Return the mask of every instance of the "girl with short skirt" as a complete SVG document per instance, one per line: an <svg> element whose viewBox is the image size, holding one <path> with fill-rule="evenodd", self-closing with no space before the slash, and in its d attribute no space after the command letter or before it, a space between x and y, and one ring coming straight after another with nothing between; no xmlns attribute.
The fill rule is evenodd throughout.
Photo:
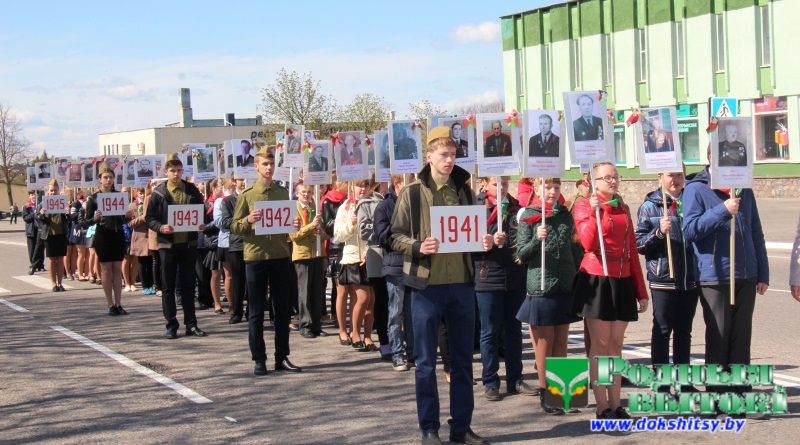
<svg viewBox="0 0 800 445"><path fill-rule="evenodd" d="M591 340L590 359L590 379L595 382L598 377L597 356L621 356L624 334L629 322L638 320L638 313L644 312L648 305L648 297L638 256L635 235L635 229L628 206L623 203L618 193L620 176L612 163L595 164L596 188L589 198L576 204L574 210L574 220L585 253L572 287L572 313L585 318ZM597 419L630 419L629 415L621 405L620 395L621 377L616 375L614 385L609 386L593 385L597 409ZM599 211L608 275L604 273L598 228L597 207Z"/></svg>
<svg viewBox="0 0 800 445"><path fill-rule="evenodd" d="M562 182L557 178L545 178L544 205L540 196L533 197L531 205L525 209L520 218L518 233L517 255L520 261L527 264L527 296L517 315L517 319L528 323L538 372L540 405L545 412L551 414L561 414L563 410L547 406L545 396L548 389L546 378L546 358L551 357L566 357L569 324L581 320L571 314L571 291L575 274L583 256L583 250L575 234L575 228L572 216L563 204L560 190ZM537 191L541 189L542 179L535 179L534 187ZM542 262L543 240L545 253L544 266ZM544 273L544 287L541 279Z"/></svg>
<svg viewBox="0 0 800 445"><path fill-rule="evenodd" d="M85 227L96 225L93 244L101 272L102 285L108 306L108 315L112 316L129 314L121 305L121 297L123 281L122 272L122 262L126 253L126 242L123 227L126 223L125 215L113 216L103 216L98 207L98 194L116 192L114 185L114 171L103 163L98 170L99 178L101 185L98 191L87 199L85 217L81 224Z"/></svg>
<svg viewBox="0 0 800 445"><path fill-rule="evenodd" d="M69 229L68 223L69 217L67 208L63 213L46 214L41 202L36 215L36 219L40 222L39 235L44 241L45 245L46 258L49 258L50 275L53 292L59 292L66 291L62 284L65 273L64 261L67 251L67 237ZM49 184L46 190L45 194L51 196L59 194L59 188L57 180L53 179Z"/></svg>

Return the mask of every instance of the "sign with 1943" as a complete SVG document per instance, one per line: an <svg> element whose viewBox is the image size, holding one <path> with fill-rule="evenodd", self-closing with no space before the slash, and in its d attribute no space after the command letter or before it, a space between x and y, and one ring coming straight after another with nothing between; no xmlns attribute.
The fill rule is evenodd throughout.
<svg viewBox="0 0 800 445"><path fill-rule="evenodd" d="M185 232L198 231L200 226L204 224L204 208L203 204L187 204L183 205L168 205L168 224L172 227L174 232Z"/></svg>

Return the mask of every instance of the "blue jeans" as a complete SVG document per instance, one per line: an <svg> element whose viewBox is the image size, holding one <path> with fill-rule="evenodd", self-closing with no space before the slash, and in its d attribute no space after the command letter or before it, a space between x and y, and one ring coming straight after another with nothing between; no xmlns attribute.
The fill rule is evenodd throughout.
<svg viewBox="0 0 800 445"><path fill-rule="evenodd" d="M473 332L475 321L474 286L470 283L430 285L423 290L411 289L411 304L416 366L415 374L417 407L420 430L424 433L438 432L440 425L440 405L435 371L437 356L437 345L439 326L443 316L447 325L451 358L450 410L451 420L449 420L451 434L461 434L466 432L470 427L474 404L472 373Z"/></svg>
<svg viewBox="0 0 800 445"><path fill-rule="evenodd" d="M521 322L516 319L516 315L526 296L525 289L507 291L476 292L481 325L480 340L480 350L483 369L482 374L483 385L499 388L500 384L500 378L498 374L499 364L499 340L501 329L503 330L505 353L506 383L507 388L514 389L522 374L522 341Z"/></svg>
<svg viewBox="0 0 800 445"><path fill-rule="evenodd" d="M388 315L389 319L388 328L389 343L391 350L393 360L399 360L404 358L403 354L404 352L403 345L404 339L406 345L405 350L409 360L413 360L413 331L411 315L411 298L405 298L405 293L406 289L402 281L402 277L390 276L385 276L386 284L389 297L389 306Z"/></svg>

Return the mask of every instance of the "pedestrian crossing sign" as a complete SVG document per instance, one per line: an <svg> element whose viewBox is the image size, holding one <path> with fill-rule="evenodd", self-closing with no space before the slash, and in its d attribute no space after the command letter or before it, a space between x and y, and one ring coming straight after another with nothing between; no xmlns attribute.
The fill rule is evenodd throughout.
<svg viewBox="0 0 800 445"><path fill-rule="evenodd" d="M736 98L728 97L712 97L710 100L710 104L711 116L719 118L726 117L736 117L738 114L738 101Z"/></svg>

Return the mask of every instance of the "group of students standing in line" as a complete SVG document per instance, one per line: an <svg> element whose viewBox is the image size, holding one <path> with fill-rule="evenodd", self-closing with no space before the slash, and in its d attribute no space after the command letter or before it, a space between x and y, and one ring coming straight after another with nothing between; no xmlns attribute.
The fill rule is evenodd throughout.
<svg viewBox="0 0 800 445"><path fill-rule="evenodd" d="M24 219L32 215L47 249L55 289L61 286L67 247L75 244L80 258L83 243L73 242L69 221L81 229L94 230L96 254L110 315L123 314L120 294L126 268L124 260L138 258L144 291L160 288L168 338L177 338L176 291L180 290L187 336L206 336L195 320L194 291L210 293L215 310L222 314L220 284L223 272L232 325L245 317L243 301L248 298L249 342L256 376L267 374L263 327L265 310L270 310L275 327L275 369L299 372L301 368L288 361L292 300L297 297L300 333L305 339L329 335L322 330L327 277L333 278L331 313L337 322L339 343L365 352L379 350L398 372L415 366L417 407L423 443L439 443L439 405L434 371L439 347L449 363L451 442L488 443L470 428L474 404L472 366L473 337L478 327L485 398L500 401L500 338L503 342L507 394L539 395L542 410L555 415L564 411L546 406L546 357L566 357L569 325L582 319L592 382L597 379L596 356L621 356L626 326L653 304L652 365L669 363L669 337L673 338L673 364L689 363L692 323L699 299L706 326L706 362L724 366L749 363L755 295L767 292L769 275L766 247L753 192L711 189L708 168L687 177L682 172L659 174L660 188L648 194L635 221L619 193L620 177L613 163L594 164L594 191L584 176L570 200L564 199L558 177L519 181L517 198L508 195L509 177L479 177L480 194L472 192L469 173L455 165L455 147L448 127L435 127L429 132L425 166L415 178L393 175L388 185L369 180L326 186L319 208L312 198L313 188L300 182L293 187L297 198L296 232L286 235L255 236L254 225L263 217L255 202L289 199L289 190L271 181L276 161L267 149L254 156L258 179L246 189L243 181L210 180L205 198L194 184L182 179L182 163L174 156L165 165L167 180L154 188L144 200L134 199L127 217L102 216L97 210L95 195L74 197L79 209L64 215L45 215L40 206L26 205ZM488 231L483 240L483 253L437 253L441 242L431 236L430 206L485 205ZM199 232L174 232L166 218L168 204L206 203L206 219ZM621 400L619 376L612 386L593 385L597 418L629 418ZM523 381L521 322L528 323L539 379L535 389ZM732 218L736 219L735 304L729 304L730 229ZM99 192L113 191L113 170L101 170ZM795 259L791 284L794 297L800 285ZM144 250L133 249L139 235L151 244ZM650 295L637 254L644 254ZM58 184L53 182L45 193L58 194ZM667 243L671 243L672 265L667 262ZM374 328L378 333L379 349L371 337ZM134 230L128 244L125 226ZM689 386L675 391L695 391Z"/></svg>

